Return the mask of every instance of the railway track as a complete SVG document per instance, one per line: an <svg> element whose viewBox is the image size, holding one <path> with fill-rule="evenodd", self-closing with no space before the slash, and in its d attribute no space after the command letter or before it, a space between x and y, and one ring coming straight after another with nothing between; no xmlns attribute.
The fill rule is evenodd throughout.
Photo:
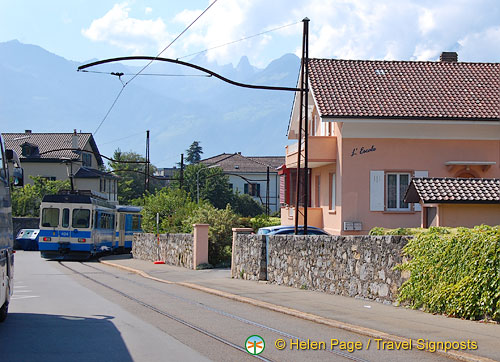
<svg viewBox="0 0 500 362"><path fill-rule="evenodd" d="M237 321L249 325L274 333L284 338L303 341L307 340L283 331L224 311L207 305L195 300L181 296L153 286L108 271L97 267L90 262L79 262L79 264L95 271L88 273L82 272L70 266L70 262L59 261L58 263L63 267L80 276L114 292L125 298L138 304L152 311L179 323L243 353L247 356L254 357L262 361L272 361L271 359L258 355L250 355L243 347L232 342L227 339L213 333L192 323L154 306L123 291L119 290L113 286L98 280L89 274L93 275L100 274L105 274L133 284L142 288L149 289L175 299L183 303L189 304ZM319 352L324 352L347 360L361 362L370 362L367 360L342 351L327 349Z"/></svg>

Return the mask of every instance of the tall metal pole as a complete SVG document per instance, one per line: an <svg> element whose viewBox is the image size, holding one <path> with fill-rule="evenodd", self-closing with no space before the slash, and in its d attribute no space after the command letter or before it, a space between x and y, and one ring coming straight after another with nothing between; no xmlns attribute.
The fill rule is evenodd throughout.
<svg viewBox="0 0 500 362"><path fill-rule="evenodd" d="M303 88L305 74L304 69L304 61L305 39L306 41L305 32L305 22L304 27L302 47L301 71L300 90L299 120L298 131L298 146L297 157L296 180L296 189L295 212L295 228L294 232L296 236L298 234L299 216L299 201L301 190L300 183L301 185L301 163L302 141L302 128L303 112L304 86Z"/></svg>
<svg viewBox="0 0 500 362"><path fill-rule="evenodd" d="M149 191L149 148L150 132L148 129L146 132L146 158L145 177L145 192L148 191Z"/></svg>
<svg viewBox="0 0 500 362"><path fill-rule="evenodd" d="M181 154L180 175L180 189L183 189L183 178L184 162L184 156L185 155Z"/></svg>
<svg viewBox="0 0 500 362"><path fill-rule="evenodd" d="M270 204L269 200L270 196L270 189L269 191L270 183L270 169L268 165L267 167L267 173L266 192L266 215L269 216L270 212Z"/></svg>
<svg viewBox="0 0 500 362"><path fill-rule="evenodd" d="M309 195L309 180L308 157L308 133L309 123L308 116L309 112L308 105L308 99L309 89L308 85L309 77L308 61L309 59L308 50L309 40L308 42L309 24L309 19L305 17L303 21L304 23L304 71L305 75L304 79L304 83L302 87L304 89L305 105L305 125L304 136L305 140L304 171L304 234L307 235L308 217Z"/></svg>

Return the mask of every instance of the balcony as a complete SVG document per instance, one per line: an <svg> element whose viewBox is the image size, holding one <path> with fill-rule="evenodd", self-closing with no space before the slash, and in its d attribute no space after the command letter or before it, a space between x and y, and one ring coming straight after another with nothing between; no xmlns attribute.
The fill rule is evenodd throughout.
<svg viewBox="0 0 500 362"><path fill-rule="evenodd" d="M308 164L309 168L315 168L324 166L336 162L337 158L337 137L333 136L312 136L308 138L309 153ZM297 164L298 142L286 147L286 168L296 168ZM301 167L304 167L304 145L302 145L301 155Z"/></svg>

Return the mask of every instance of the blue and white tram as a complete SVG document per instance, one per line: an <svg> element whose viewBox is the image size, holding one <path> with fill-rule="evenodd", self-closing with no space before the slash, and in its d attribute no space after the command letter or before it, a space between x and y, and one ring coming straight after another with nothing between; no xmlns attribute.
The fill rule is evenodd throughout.
<svg viewBox="0 0 500 362"><path fill-rule="evenodd" d="M115 237L115 219L116 211L115 206L87 192L76 192L48 195L43 198L40 209L40 220L39 249L42 257L49 259L85 259L113 249Z"/></svg>
<svg viewBox="0 0 500 362"><path fill-rule="evenodd" d="M115 249L118 251L131 252L132 246L133 234L142 231L141 226L141 221L142 217L141 213L142 207L134 206L118 205L116 206L117 218Z"/></svg>

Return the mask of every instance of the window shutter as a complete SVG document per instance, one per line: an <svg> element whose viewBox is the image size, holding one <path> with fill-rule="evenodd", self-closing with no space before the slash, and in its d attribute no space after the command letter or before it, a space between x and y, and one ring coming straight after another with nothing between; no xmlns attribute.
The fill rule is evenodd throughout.
<svg viewBox="0 0 500 362"><path fill-rule="evenodd" d="M245 183L244 186L244 194L248 194L249 193L248 186L249 186L248 183Z"/></svg>
<svg viewBox="0 0 500 362"><path fill-rule="evenodd" d="M415 178L428 177L428 171L422 170L424 171L414 171L414 176ZM421 205L418 203L414 203L414 210L417 211L421 211Z"/></svg>
<svg viewBox="0 0 500 362"><path fill-rule="evenodd" d="M370 211L384 211L384 171L370 171Z"/></svg>

